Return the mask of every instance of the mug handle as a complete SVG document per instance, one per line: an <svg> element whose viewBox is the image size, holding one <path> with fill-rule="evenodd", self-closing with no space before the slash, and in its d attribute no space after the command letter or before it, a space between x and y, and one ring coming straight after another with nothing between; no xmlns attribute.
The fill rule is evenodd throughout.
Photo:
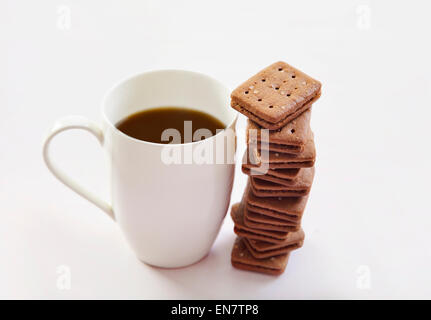
<svg viewBox="0 0 431 320"><path fill-rule="evenodd" d="M105 212L114 220L115 219L111 205L87 190L77 183L67 175L52 162L49 153L49 149L51 141L57 134L70 129L80 129L85 130L93 134L98 140L103 147L104 140L104 136L102 131L97 124L83 117L75 116L69 116L56 121L54 125L49 132L43 143L43 158L48 168L58 180L83 197L94 204Z"/></svg>

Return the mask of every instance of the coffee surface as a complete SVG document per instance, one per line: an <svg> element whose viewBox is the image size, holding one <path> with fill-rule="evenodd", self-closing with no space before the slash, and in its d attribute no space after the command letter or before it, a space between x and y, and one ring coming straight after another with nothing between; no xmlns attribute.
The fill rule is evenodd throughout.
<svg viewBox="0 0 431 320"><path fill-rule="evenodd" d="M125 134L137 139L150 142L166 144L171 143L179 143L179 141L171 137L166 141L162 141L162 133L167 129L174 129L178 131L181 137L181 143L185 143L202 140L203 138L197 134L193 140L193 136L198 129L208 129L211 133L211 135L215 135L217 129L223 129L226 127L223 122L211 115L201 111L179 107L159 107L138 112L127 117L116 124L116 127ZM169 136L170 134L165 135Z"/></svg>

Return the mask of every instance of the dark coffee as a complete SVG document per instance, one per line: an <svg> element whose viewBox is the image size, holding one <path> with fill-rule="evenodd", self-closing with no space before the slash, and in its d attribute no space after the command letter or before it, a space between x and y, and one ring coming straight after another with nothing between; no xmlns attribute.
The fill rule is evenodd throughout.
<svg viewBox="0 0 431 320"><path fill-rule="evenodd" d="M134 138L145 141L165 144L170 143L173 139L166 141L162 141L162 134L165 129L177 129L181 136L181 143L184 143L201 140L203 137L197 137L193 140L193 135L197 129L208 129L211 133L211 135L215 135L217 129L224 129L225 125L221 121L209 114L197 110L178 107L159 107L142 111L131 115L117 123L116 126L122 132ZM191 121L191 132L188 132L188 124L185 124L186 121ZM173 142L176 143L175 139Z"/></svg>

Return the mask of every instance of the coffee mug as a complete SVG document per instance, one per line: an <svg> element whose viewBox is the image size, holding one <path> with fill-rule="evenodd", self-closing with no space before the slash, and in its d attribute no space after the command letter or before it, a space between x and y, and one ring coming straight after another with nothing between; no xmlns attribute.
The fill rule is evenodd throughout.
<svg viewBox="0 0 431 320"><path fill-rule="evenodd" d="M162 70L138 74L123 81L113 87L106 95L102 103L102 119L100 127L95 123L82 117L71 116L56 121L45 140L43 148L43 157L48 168L62 183L97 206L118 223L132 249L140 260L151 265L169 268L186 266L195 263L207 255L217 236L229 205L234 176L234 162L226 159L234 159L236 147L223 147L224 161L215 161L216 152L211 152L205 163L193 161L193 155L204 150L216 150L215 145L223 144L235 134L236 112L229 107L229 90L219 82L205 75L193 72L176 70ZM137 112L159 106L183 106L205 112L216 117L225 124L226 128L210 138L186 144L159 144L138 140L123 133L116 128L116 123ZM82 187L53 163L49 154L50 141L58 134L69 129L83 129L93 134L98 140L107 154L110 177L111 202L104 201ZM182 162L165 161L164 157L170 154L181 155Z"/></svg>

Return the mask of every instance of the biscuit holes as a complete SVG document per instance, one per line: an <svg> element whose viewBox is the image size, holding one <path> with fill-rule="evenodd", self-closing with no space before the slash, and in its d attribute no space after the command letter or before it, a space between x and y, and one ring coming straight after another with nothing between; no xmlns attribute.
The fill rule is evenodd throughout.
<svg viewBox="0 0 431 320"><path fill-rule="evenodd" d="M283 68L278 68L278 71L282 72L283 70Z"/></svg>
<svg viewBox="0 0 431 320"><path fill-rule="evenodd" d="M246 94L247 94L250 92L248 91L243 92Z"/></svg>
<svg viewBox="0 0 431 320"><path fill-rule="evenodd" d="M276 87L273 89L278 90L279 90L279 87Z"/></svg>
<svg viewBox="0 0 431 320"><path fill-rule="evenodd" d="M291 129L290 132L291 134L295 133L295 129Z"/></svg>
<svg viewBox="0 0 431 320"><path fill-rule="evenodd" d="M285 96L290 97L291 95L291 93L287 93L287 95Z"/></svg>
<svg viewBox="0 0 431 320"><path fill-rule="evenodd" d="M296 75L294 73L291 77L294 79L295 77L296 79Z"/></svg>
<svg viewBox="0 0 431 320"><path fill-rule="evenodd" d="M263 100L260 98L258 99L256 100L260 102Z"/></svg>
<svg viewBox="0 0 431 320"><path fill-rule="evenodd" d="M270 105L269 108L272 109L273 107L273 105Z"/></svg>
<svg viewBox="0 0 431 320"><path fill-rule="evenodd" d="M260 80L263 82L264 82L267 80L265 79Z"/></svg>

